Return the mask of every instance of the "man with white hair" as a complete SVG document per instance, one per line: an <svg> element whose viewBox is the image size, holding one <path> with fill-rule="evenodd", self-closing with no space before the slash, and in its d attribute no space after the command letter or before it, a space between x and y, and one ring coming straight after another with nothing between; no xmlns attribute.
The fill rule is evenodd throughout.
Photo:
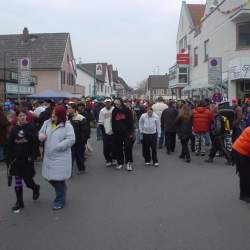
<svg viewBox="0 0 250 250"><path fill-rule="evenodd" d="M99 119L98 123L100 128L102 132L103 138L103 153L106 160L106 167L111 167L114 160L113 140L113 134L111 120L112 116L112 112L114 108L112 105L112 101L110 98L106 98L104 101L105 107L101 109L100 113L99 114Z"/></svg>
<svg viewBox="0 0 250 250"><path fill-rule="evenodd" d="M167 104L164 103L164 99L160 96L157 100L155 104L153 105L152 106L153 112L158 115L159 119L161 119L161 116L164 110L168 108ZM161 131L161 135L159 141L159 148L162 149L163 147L164 139L165 131L164 133L164 128L162 128Z"/></svg>

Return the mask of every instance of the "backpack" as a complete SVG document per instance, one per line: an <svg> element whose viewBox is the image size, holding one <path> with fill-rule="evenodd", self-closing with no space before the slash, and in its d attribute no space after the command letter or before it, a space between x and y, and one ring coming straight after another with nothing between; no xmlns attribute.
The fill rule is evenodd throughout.
<svg viewBox="0 0 250 250"><path fill-rule="evenodd" d="M230 126L229 121L226 116L217 115L214 120L213 124L213 128L212 133L215 137L216 136L222 135L230 131Z"/></svg>

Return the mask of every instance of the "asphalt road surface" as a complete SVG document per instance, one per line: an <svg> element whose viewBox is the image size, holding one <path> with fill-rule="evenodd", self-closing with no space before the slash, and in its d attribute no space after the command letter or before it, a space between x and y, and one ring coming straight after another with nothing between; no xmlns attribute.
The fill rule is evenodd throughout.
<svg viewBox="0 0 250 250"><path fill-rule="evenodd" d="M2 164L0 168L0 250L113 250L250 250L250 206L238 200L238 180L233 167L225 166L222 159L216 159L216 163L211 165L203 163L204 158L192 156L192 163L188 164L178 159L178 152L169 156L165 154L165 150L159 151L160 168L145 168L141 153L141 146L135 144L134 157L134 163L135 171L129 173L124 170L107 169L102 154L102 142L96 142L93 138L92 143L94 150L93 155L87 160L88 173L80 176L75 176L68 183L67 205L64 210L53 212L51 208L54 195L53 190L44 179L40 176L41 166L37 165L37 173L36 180L41 186L41 198L36 202L32 201L31 191L25 188L25 209L19 214L12 214L11 208L15 201L13 188L7 188L5 172Z"/></svg>

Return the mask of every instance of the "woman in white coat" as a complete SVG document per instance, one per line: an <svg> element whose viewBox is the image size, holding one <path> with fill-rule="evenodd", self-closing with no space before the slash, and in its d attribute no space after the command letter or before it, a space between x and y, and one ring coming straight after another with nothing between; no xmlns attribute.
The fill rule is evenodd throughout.
<svg viewBox="0 0 250 250"><path fill-rule="evenodd" d="M54 187L56 195L53 206L53 210L57 210L61 209L65 206L66 190L67 188L65 180L69 179L71 175L72 166L71 149L75 142L75 136L73 128L69 121L67 121L66 116L66 110L63 106L59 105L54 108L51 119L45 121L39 133L39 137L40 141L44 142L44 156L42 170L42 174L45 179Z"/></svg>

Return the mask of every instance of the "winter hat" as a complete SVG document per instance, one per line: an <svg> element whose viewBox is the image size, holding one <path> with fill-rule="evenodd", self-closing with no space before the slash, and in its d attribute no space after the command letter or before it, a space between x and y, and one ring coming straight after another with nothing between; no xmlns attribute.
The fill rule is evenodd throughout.
<svg viewBox="0 0 250 250"><path fill-rule="evenodd" d="M64 123L65 123L67 119L66 116L66 108L64 106L60 105L59 105L54 108L54 112L55 116L57 116L58 120L57 124L58 122L58 124L63 122Z"/></svg>

